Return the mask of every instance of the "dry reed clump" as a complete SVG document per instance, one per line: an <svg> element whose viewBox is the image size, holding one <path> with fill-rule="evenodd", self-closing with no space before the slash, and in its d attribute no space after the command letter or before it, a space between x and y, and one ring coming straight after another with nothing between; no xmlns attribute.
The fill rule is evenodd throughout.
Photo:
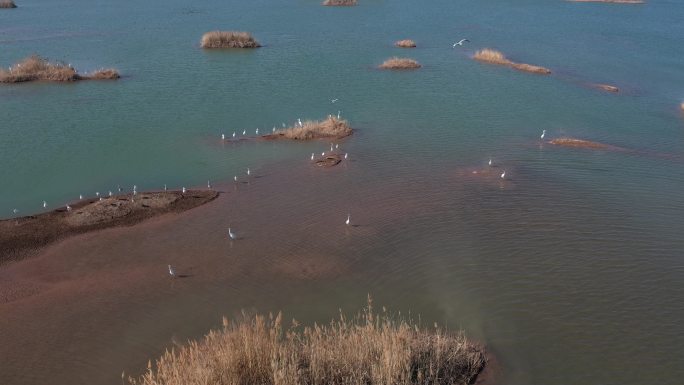
<svg viewBox="0 0 684 385"><path fill-rule="evenodd" d="M403 48L414 48L416 47L416 43L413 40L407 39L403 40L402 40L395 42L395 46Z"/></svg>
<svg viewBox="0 0 684 385"><path fill-rule="evenodd" d="M120 74L114 69L99 69L84 77L84 78L96 80L112 80L120 78Z"/></svg>
<svg viewBox="0 0 684 385"><path fill-rule="evenodd" d="M357 0L325 0L322 4L325 6L353 6L357 5Z"/></svg>
<svg viewBox="0 0 684 385"><path fill-rule="evenodd" d="M413 59L393 57L393 58L388 59L379 66L379 68L384 69L404 70L405 69L417 69L421 67L420 63Z"/></svg>
<svg viewBox="0 0 684 385"><path fill-rule="evenodd" d="M119 77L118 71L111 69L96 71L93 75L87 76L82 76L72 67L63 63L53 63L42 57L35 55L25 59L6 70L0 69L0 83L15 83L41 80L46 81L68 82L80 80L93 79L115 79Z"/></svg>
<svg viewBox="0 0 684 385"><path fill-rule="evenodd" d="M482 348L466 339L462 333L449 333L439 328L426 330L409 321L383 313L379 315L373 312L370 306L351 320L342 315L328 324L301 328L294 319L291 328L283 329L282 314L265 316L247 316L244 312L241 319L231 322L224 318L222 330L209 332L203 340L191 342L178 350L167 351L153 365L149 361L147 373L138 378L129 378L130 383L136 385L198 385L202 384L223 385L253 384L268 385L306 385L310 384L347 385L469 384L485 366L486 358Z"/></svg>
<svg viewBox="0 0 684 385"><path fill-rule="evenodd" d="M0 8L17 8L17 7L13 0L0 0Z"/></svg>
<svg viewBox="0 0 684 385"><path fill-rule="evenodd" d="M477 51L473 57L476 60L487 63L508 66L517 69L521 71L539 74L549 74L552 72L548 69L543 67L527 64L514 62L505 57L500 51L485 48L479 51Z"/></svg>
<svg viewBox="0 0 684 385"><path fill-rule="evenodd" d="M353 130L346 120L337 118L334 116L329 116L327 119L319 121L304 121L301 125L297 125L288 128L277 130L274 134L265 136L267 138L282 138L298 140L308 140L322 138L343 138L352 134Z"/></svg>
<svg viewBox="0 0 684 385"><path fill-rule="evenodd" d="M201 48L257 48L261 46L253 37L250 33L238 31L213 31L205 33L202 37L201 42Z"/></svg>

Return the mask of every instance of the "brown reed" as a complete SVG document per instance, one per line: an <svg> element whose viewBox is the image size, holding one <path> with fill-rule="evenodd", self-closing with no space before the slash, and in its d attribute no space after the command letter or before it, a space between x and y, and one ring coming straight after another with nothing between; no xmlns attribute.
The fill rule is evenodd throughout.
<svg viewBox="0 0 684 385"><path fill-rule="evenodd" d="M403 40L402 40L395 42L395 46L403 48L414 48L416 47L416 43L413 40L407 39Z"/></svg>
<svg viewBox="0 0 684 385"><path fill-rule="evenodd" d="M119 77L118 71L112 69L105 69L94 72L92 75L81 75L77 73L76 69L66 64L59 62L51 62L47 59L37 55L33 55L12 66L8 69L0 69L0 83L14 83L34 81L46 81L67 82L90 79L115 79Z"/></svg>
<svg viewBox="0 0 684 385"><path fill-rule="evenodd" d="M402 58L394 57L389 59L388 59L381 64L378 68L385 69L401 70L412 69L417 69L421 67L420 63L413 59L407 58Z"/></svg>
<svg viewBox="0 0 684 385"><path fill-rule="evenodd" d="M357 5L357 0L325 0L322 4L326 6L353 6Z"/></svg>
<svg viewBox="0 0 684 385"><path fill-rule="evenodd" d="M514 62L505 57L505 55L499 51L486 48L479 51L477 51L473 57L476 60L487 63L508 66L521 71L539 74L549 74L552 72L548 69L543 67L527 64Z"/></svg>
<svg viewBox="0 0 684 385"><path fill-rule="evenodd" d="M257 48L261 46L250 33L239 31L214 31L205 33L202 37L201 42L201 48Z"/></svg>
<svg viewBox="0 0 684 385"><path fill-rule="evenodd" d="M298 140L308 140L322 138L342 138L351 135L353 131L346 120L337 118L331 115L326 119L318 121L304 121L301 125L297 124L288 128L277 130L274 134L265 136L268 138L282 138Z"/></svg>

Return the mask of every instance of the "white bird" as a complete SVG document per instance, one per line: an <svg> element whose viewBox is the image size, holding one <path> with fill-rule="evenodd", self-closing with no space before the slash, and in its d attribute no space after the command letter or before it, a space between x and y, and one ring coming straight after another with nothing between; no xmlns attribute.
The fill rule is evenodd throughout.
<svg viewBox="0 0 684 385"><path fill-rule="evenodd" d="M133 185L133 191L136 191L137 190L137 186L135 185Z"/></svg>
<svg viewBox="0 0 684 385"><path fill-rule="evenodd" d="M237 182L238 180L237 176L234 176L234 181Z"/></svg>
<svg viewBox="0 0 684 385"><path fill-rule="evenodd" d="M491 157L488 162L488 165L491 166L492 164L492 162Z"/></svg>
<svg viewBox="0 0 684 385"><path fill-rule="evenodd" d="M121 193L122 191L122 189L120 185L117 185L118 192Z"/></svg>
<svg viewBox="0 0 684 385"><path fill-rule="evenodd" d="M14 210L13 208L13 214L17 214L19 211L19 210L15 208Z"/></svg>
<svg viewBox="0 0 684 385"><path fill-rule="evenodd" d="M71 206L67 204L66 207L66 209L69 213L72 209Z"/></svg>
<svg viewBox="0 0 684 385"><path fill-rule="evenodd" d="M351 223L350 218L350 214L348 214L348 216L345 222L346 225L350 225Z"/></svg>
<svg viewBox="0 0 684 385"><path fill-rule="evenodd" d="M321 155L323 158L325 156L325 152L322 152Z"/></svg>
<svg viewBox="0 0 684 385"><path fill-rule="evenodd" d="M234 140L236 136L236 132L233 132L232 137Z"/></svg>
<svg viewBox="0 0 684 385"><path fill-rule="evenodd" d="M334 147L333 143L331 143L330 148L331 153L332 152Z"/></svg>
<svg viewBox="0 0 684 385"><path fill-rule="evenodd" d="M258 135L259 134L259 130L257 127L256 130L255 134Z"/></svg>
<svg viewBox="0 0 684 385"><path fill-rule="evenodd" d="M276 129L275 125L274 127L273 125L272 132L273 133L275 133Z"/></svg>
<svg viewBox="0 0 684 385"><path fill-rule="evenodd" d="M182 193L185 194L187 190L186 191L186 187L182 187Z"/></svg>
<svg viewBox="0 0 684 385"><path fill-rule="evenodd" d="M345 153L344 158L345 159L349 158L348 157L348 153Z"/></svg>
<svg viewBox="0 0 684 385"><path fill-rule="evenodd" d="M102 201L104 199L101 197L100 196L99 201Z"/></svg>
<svg viewBox="0 0 684 385"><path fill-rule="evenodd" d="M108 194L109 198L110 197L113 195L112 191L109 191Z"/></svg>
<svg viewBox="0 0 684 385"><path fill-rule="evenodd" d="M247 168L246 174L249 176L251 173L249 168Z"/></svg>
<svg viewBox="0 0 684 385"><path fill-rule="evenodd" d="M229 238L233 240L237 239L237 238L236 234L232 232L230 227L229 226L228 233Z"/></svg>
<svg viewBox="0 0 684 385"><path fill-rule="evenodd" d="M96 196L99 197L100 195L100 193L98 192L96 192Z"/></svg>
<svg viewBox="0 0 684 385"><path fill-rule="evenodd" d="M47 206L47 205L46 201L43 201L43 208L46 208Z"/></svg>
<svg viewBox="0 0 684 385"><path fill-rule="evenodd" d="M164 191L167 191L167 186L168 185L164 184Z"/></svg>
<svg viewBox="0 0 684 385"><path fill-rule="evenodd" d="M170 265L168 265L168 269L169 275L173 278L177 277L176 276L176 272L174 268Z"/></svg>
<svg viewBox="0 0 684 385"><path fill-rule="evenodd" d="M313 152L311 155L311 160L313 161L315 159L315 155Z"/></svg>
<svg viewBox="0 0 684 385"><path fill-rule="evenodd" d="M213 188L212 187L210 183L210 181L208 181L207 184L207 188L209 189Z"/></svg>
<svg viewBox="0 0 684 385"><path fill-rule="evenodd" d="M304 127L303 126L302 122L300 118L298 118L298 124L300 127Z"/></svg>
<svg viewBox="0 0 684 385"><path fill-rule="evenodd" d="M79 200L82 200L83 199L83 195L81 193L79 196Z"/></svg>
<svg viewBox="0 0 684 385"><path fill-rule="evenodd" d="M221 134L221 139L224 140L225 140L225 134Z"/></svg>
<svg viewBox="0 0 684 385"><path fill-rule="evenodd" d="M285 126L287 125L283 122L281 123L283 128L287 127Z"/></svg>
<svg viewBox="0 0 684 385"><path fill-rule="evenodd" d="M542 135L541 133L540 139L544 139L546 131L547 130L543 130Z"/></svg>
<svg viewBox="0 0 684 385"><path fill-rule="evenodd" d="M243 136L246 135L246 129L243 129L243 133L242 134Z"/></svg>
<svg viewBox="0 0 684 385"><path fill-rule="evenodd" d="M333 103L333 104L337 102L339 99L335 98L337 99L331 99L331 103Z"/></svg>
<svg viewBox="0 0 684 385"><path fill-rule="evenodd" d="M462 39L458 42L454 43L452 47L455 48L457 46L463 46L463 43L466 42L471 42L467 39Z"/></svg>
<svg viewBox="0 0 684 385"><path fill-rule="evenodd" d="M506 173L505 169L500 176L502 180L503 178L504 180Z"/></svg>
<svg viewBox="0 0 684 385"><path fill-rule="evenodd" d="M132 192L133 195L137 195L137 190L134 189Z"/></svg>
<svg viewBox="0 0 684 385"><path fill-rule="evenodd" d="M335 149L338 149L339 148L339 144L335 144Z"/></svg>
<svg viewBox="0 0 684 385"><path fill-rule="evenodd" d="M338 110L337 119L339 120L340 119L341 111Z"/></svg>

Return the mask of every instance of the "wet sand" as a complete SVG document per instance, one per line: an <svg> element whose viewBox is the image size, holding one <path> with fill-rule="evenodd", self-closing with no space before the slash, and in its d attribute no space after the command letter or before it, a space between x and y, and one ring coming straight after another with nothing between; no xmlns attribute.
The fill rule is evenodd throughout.
<svg viewBox="0 0 684 385"><path fill-rule="evenodd" d="M179 213L209 202L218 196L218 192L211 190L193 190L184 194L179 191L154 192L120 195L100 199L90 199L76 203L68 210L66 206L41 214L0 221L0 265L12 261L17 261L34 254L47 245L74 235L117 226L130 226L147 219L167 213Z"/></svg>

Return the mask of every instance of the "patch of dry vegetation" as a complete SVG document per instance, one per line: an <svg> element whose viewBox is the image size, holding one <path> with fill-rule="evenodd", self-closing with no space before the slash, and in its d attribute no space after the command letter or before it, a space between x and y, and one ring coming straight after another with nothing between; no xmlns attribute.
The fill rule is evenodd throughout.
<svg viewBox="0 0 684 385"><path fill-rule="evenodd" d="M548 142L551 144L567 147L583 148L592 149L609 149L613 148L616 149L616 147L601 143L586 140L571 138L564 137L551 140Z"/></svg>
<svg viewBox="0 0 684 385"><path fill-rule="evenodd" d="M411 69L417 69L421 67L420 63L413 59L407 58L402 58L394 57L389 59L388 59L379 66L379 68L384 69L402 70Z"/></svg>
<svg viewBox="0 0 684 385"><path fill-rule="evenodd" d="M0 8L17 8L17 7L13 0L0 0Z"/></svg>
<svg viewBox="0 0 684 385"><path fill-rule="evenodd" d="M402 40L395 42L395 46L403 48L414 48L416 47L416 43L413 40L407 39L403 40Z"/></svg>
<svg viewBox="0 0 684 385"><path fill-rule="evenodd" d="M205 33L202 37L201 42L201 48L257 48L261 46L250 33L238 31L214 31Z"/></svg>
<svg viewBox="0 0 684 385"><path fill-rule="evenodd" d="M353 130L349 125L347 121L343 119L339 119L334 116L329 116L327 119L319 121L304 121L301 125L297 124L288 128L278 130L273 134L264 136L265 138L270 139L284 138L298 140L307 140L323 138L343 138L352 134Z"/></svg>
<svg viewBox="0 0 684 385"><path fill-rule="evenodd" d="M56 62L52 62L40 56L35 55L25 59L6 70L0 68L0 83L14 83L34 81L45 81L68 82L80 80L97 79L115 79L119 78L118 72L113 69L105 69L99 70L90 75L81 75L72 67L63 63Z"/></svg>
<svg viewBox="0 0 684 385"><path fill-rule="evenodd" d="M539 74L549 74L552 72L548 69L543 67L527 64L514 62L505 57L505 55L499 51L485 48L479 51L477 51L473 57L476 60L492 64L508 66L521 71Z"/></svg>
<svg viewBox="0 0 684 385"><path fill-rule="evenodd" d="M326 6L353 6L357 5L357 0L325 0L322 4Z"/></svg>
<svg viewBox="0 0 684 385"><path fill-rule="evenodd" d="M222 330L209 332L203 340L191 342L178 350L168 351L152 365L148 363L148 372L139 378L128 380L135 385L205 385L251 384L270 385L307 385L311 384L348 385L470 384L487 362L482 347L466 339L462 333L449 333L437 327L426 330L410 321L388 315L385 311L379 315L374 313L370 305L355 317L348 319L343 315L327 324L301 328L294 319L290 328L283 328L282 313L275 316L246 316L231 322L224 318Z"/></svg>

